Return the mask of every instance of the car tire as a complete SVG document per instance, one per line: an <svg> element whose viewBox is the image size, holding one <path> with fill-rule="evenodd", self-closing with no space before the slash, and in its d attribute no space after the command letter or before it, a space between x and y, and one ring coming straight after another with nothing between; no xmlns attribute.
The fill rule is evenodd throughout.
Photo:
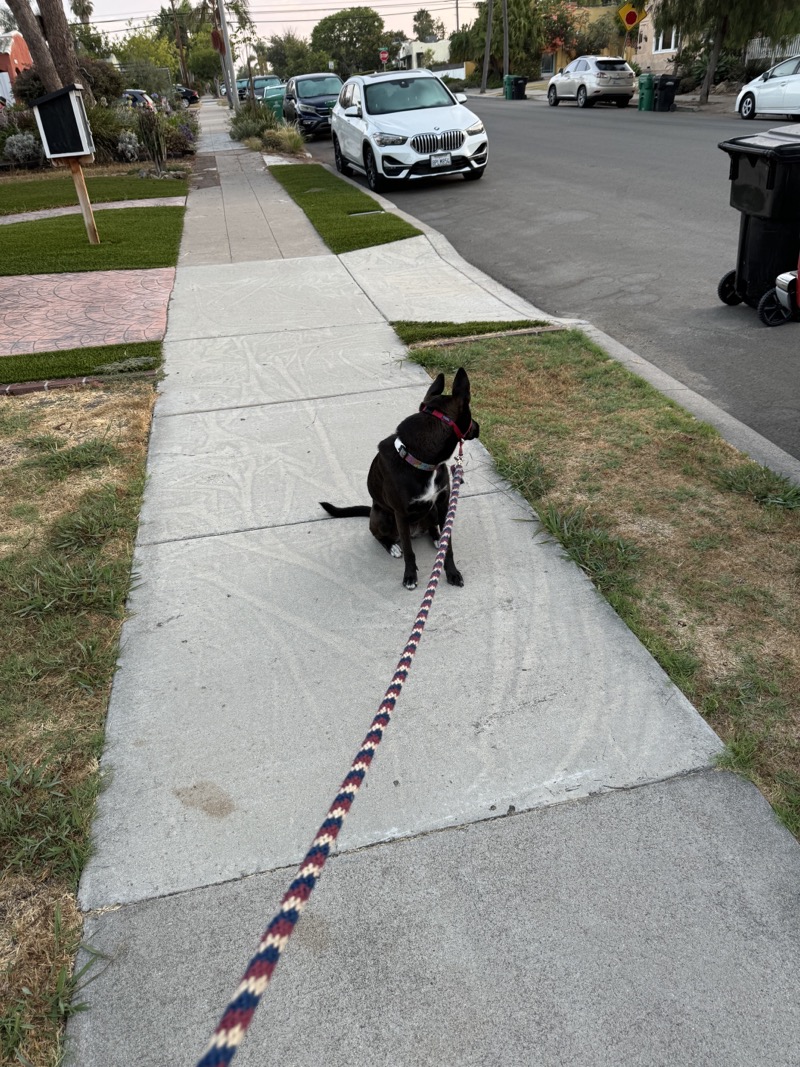
<svg viewBox="0 0 800 1067"><path fill-rule="evenodd" d="M558 106L559 102L557 91L555 86L550 86L548 89L547 98L548 104L552 107Z"/></svg>
<svg viewBox="0 0 800 1067"><path fill-rule="evenodd" d="M485 166L464 173L463 177L465 181L477 181L482 178L487 167Z"/></svg>
<svg viewBox="0 0 800 1067"><path fill-rule="evenodd" d="M337 171L344 176L349 176L352 172L350 165L346 161L341 151L338 139L335 135L332 135L332 143L334 154L335 167Z"/></svg>
<svg viewBox="0 0 800 1067"><path fill-rule="evenodd" d="M381 192L385 186L385 181L378 169L374 154L369 146L364 147L364 166L368 187L373 192Z"/></svg>
<svg viewBox="0 0 800 1067"><path fill-rule="evenodd" d="M765 326L772 327L781 325L792 318L792 312L783 306L777 296L776 288L772 287L760 299L757 310L759 318Z"/></svg>
<svg viewBox="0 0 800 1067"><path fill-rule="evenodd" d="M618 99L616 102L616 106L621 109L627 108L629 106L630 100L628 97L623 99Z"/></svg>
<svg viewBox="0 0 800 1067"><path fill-rule="evenodd" d="M587 108L592 106L594 102L589 100L585 86L579 86L577 91L576 102L578 108Z"/></svg>
<svg viewBox="0 0 800 1067"><path fill-rule="evenodd" d="M736 270L731 270L723 276L718 285L717 293L721 302L729 306L736 306L742 303L742 298L737 294L735 286L736 280Z"/></svg>
<svg viewBox="0 0 800 1067"><path fill-rule="evenodd" d="M751 93L746 93L739 106L739 112L742 119L747 120L755 119L756 113L756 103L755 96Z"/></svg>

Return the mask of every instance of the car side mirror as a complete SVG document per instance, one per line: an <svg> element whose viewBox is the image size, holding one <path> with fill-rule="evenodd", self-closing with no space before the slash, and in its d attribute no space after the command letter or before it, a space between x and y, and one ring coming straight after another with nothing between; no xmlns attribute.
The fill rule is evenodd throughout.
<svg viewBox="0 0 800 1067"><path fill-rule="evenodd" d="M558 73L560 75L564 73L564 68L562 67L563 68L559 68Z"/></svg>
<svg viewBox="0 0 800 1067"><path fill-rule="evenodd" d="M361 117L361 107L357 105L352 105L345 109L344 113L345 117Z"/></svg>
<svg viewBox="0 0 800 1067"><path fill-rule="evenodd" d="M467 95L463 92L455 93L455 97L458 103L466 103L467 99Z"/></svg>
<svg viewBox="0 0 800 1067"><path fill-rule="evenodd" d="M769 78L769 71L767 71L761 76L761 80L765 82L770 79Z"/></svg>

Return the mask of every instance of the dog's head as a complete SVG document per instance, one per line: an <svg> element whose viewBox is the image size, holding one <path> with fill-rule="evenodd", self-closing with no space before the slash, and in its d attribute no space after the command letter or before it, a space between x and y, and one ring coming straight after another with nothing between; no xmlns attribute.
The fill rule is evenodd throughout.
<svg viewBox="0 0 800 1067"><path fill-rule="evenodd" d="M479 424L473 420L470 409L471 389L467 373L463 368L459 368L454 378L451 396L444 394L445 377L443 373L438 374L427 391L422 406L440 411L455 423L465 440L479 438Z"/></svg>

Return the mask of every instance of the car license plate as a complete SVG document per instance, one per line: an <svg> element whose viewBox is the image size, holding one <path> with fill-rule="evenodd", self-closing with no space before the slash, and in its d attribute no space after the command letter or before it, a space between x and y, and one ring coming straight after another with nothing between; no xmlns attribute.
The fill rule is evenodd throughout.
<svg viewBox="0 0 800 1067"><path fill-rule="evenodd" d="M451 153L442 153L432 154L430 157L430 163L431 169L439 169L449 167L451 166Z"/></svg>

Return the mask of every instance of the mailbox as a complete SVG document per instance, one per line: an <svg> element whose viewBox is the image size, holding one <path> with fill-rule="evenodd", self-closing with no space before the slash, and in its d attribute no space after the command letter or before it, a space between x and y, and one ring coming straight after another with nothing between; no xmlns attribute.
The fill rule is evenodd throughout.
<svg viewBox="0 0 800 1067"><path fill-rule="evenodd" d="M45 154L50 159L91 156L96 151L82 96L83 88L79 83L45 95L33 102L33 108Z"/></svg>

